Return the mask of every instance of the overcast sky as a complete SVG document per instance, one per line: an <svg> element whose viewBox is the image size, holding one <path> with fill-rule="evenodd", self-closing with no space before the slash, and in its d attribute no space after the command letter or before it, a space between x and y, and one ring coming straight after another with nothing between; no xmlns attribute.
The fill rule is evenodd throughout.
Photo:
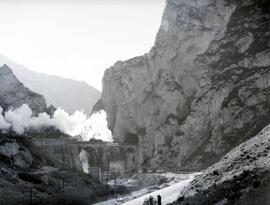
<svg viewBox="0 0 270 205"><path fill-rule="evenodd" d="M0 0L0 53L14 61L36 71L49 74L54 74L65 77L86 81L91 85L101 90L101 81L104 70L112 65L119 60L125 60L148 52L153 45L161 20L163 10L165 6L165 0Z"/></svg>

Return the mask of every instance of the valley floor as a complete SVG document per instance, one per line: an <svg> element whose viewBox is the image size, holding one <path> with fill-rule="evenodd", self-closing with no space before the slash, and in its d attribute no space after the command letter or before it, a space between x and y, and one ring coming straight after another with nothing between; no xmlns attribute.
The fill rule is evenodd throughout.
<svg viewBox="0 0 270 205"><path fill-rule="evenodd" d="M171 203L176 200L177 200L180 191L193 180L194 176L198 174L198 173L181 174L175 175L177 174L168 173L166 174L168 178L168 179L172 177L175 179L171 181L154 187L152 186L135 191L128 195L126 195L117 199L112 199L102 202L95 204L96 205L116 205L120 204L127 205L143 205L144 200L152 196L156 198L157 195L161 195L162 199L162 204L166 204Z"/></svg>

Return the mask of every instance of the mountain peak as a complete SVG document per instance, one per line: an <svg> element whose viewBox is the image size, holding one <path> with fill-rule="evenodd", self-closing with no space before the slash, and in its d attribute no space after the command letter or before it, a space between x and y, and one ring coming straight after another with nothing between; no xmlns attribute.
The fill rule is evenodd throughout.
<svg viewBox="0 0 270 205"><path fill-rule="evenodd" d="M43 96L34 92L33 92L24 86L16 77L10 68L10 67L5 64L0 68L0 106L5 110L7 110L13 108L17 108L21 106L23 104L28 104L31 109L32 109L34 113L37 113L46 111L47 106L45 100Z"/></svg>
<svg viewBox="0 0 270 205"><path fill-rule="evenodd" d="M8 66L7 64L3 64L0 68L0 70L1 74L5 74L12 73L12 71Z"/></svg>

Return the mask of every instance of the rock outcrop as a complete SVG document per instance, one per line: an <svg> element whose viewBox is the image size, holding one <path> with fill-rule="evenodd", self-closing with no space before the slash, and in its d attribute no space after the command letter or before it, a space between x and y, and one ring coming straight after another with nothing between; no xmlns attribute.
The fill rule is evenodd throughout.
<svg viewBox="0 0 270 205"><path fill-rule="evenodd" d="M155 45L148 54L122 62L118 62L106 71L103 78L102 106L108 113L108 123L116 141L125 142L138 142L141 149L141 163L146 166L156 167L160 166L196 169L205 168L217 161L222 156L234 147L258 133L265 126L270 123L269 89L270 85L270 28L269 1L197 0L168 0L159 31L157 35Z"/></svg>
<svg viewBox="0 0 270 205"><path fill-rule="evenodd" d="M221 159L219 162L205 170L202 174L197 176L184 190L182 190L177 202L173 203L174 204L192 205L213 204L231 204L244 205L265 204L269 204L270 200L269 192L270 188L270 160L269 156L270 150L270 127L269 125L258 134L258 135L235 148Z"/></svg>
<svg viewBox="0 0 270 205"><path fill-rule="evenodd" d="M24 104L28 104L29 106L35 114L46 111L47 107L45 99L39 94L33 92L24 86L16 77L13 73L11 69L6 65L3 65L0 69L0 106L4 109L2 110L6 111L13 108L14 109L19 107Z"/></svg>
<svg viewBox="0 0 270 205"><path fill-rule="evenodd" d="M27 87L33 91L43 95L48 105L53 105L57 108L60 107L71 114L72 114L76 111L81 110L88 114L90 114L92 107L100 97L101 93L98 90L84 82L74 80L53 75L48 75L40 73L35 72L29 69L24 66L14 62L11 60L0 54L0 65L5 64L9 66L19 80L21 82Z"/></svg>
<svg viewBox="0 0 270 205"><path fill-rule="evenodd" d="M13 166L15 166L23 168L29 168L31 165L33 161L33 158L30 152L25 148L19 145L16 141L16 140L1 138L0 141L0 155L11 160Z"/></svg>

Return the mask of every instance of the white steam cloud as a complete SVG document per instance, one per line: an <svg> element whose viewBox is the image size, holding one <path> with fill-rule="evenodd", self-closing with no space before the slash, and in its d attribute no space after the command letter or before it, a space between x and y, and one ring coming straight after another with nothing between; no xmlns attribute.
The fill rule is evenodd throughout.
<svg viewBox="0 0 270 205"><path fill-rule="evenodd" d="M96 139L100 139L100 140L112 142L113 140L111 131L108 129L107 124L107 115L105 111L104 110L100 110L102 111L97 112L90 116L90 117L84 125L83 127L84 127L81 133L81 136L84 141L88 141L92 138Z"/></svg>
<svg viewBox="0 0 270 205"><path fill-rule="evenodd" d="M3 110L0 106L0 130L6 130L11 129L18 134L23 134L25 130L32 128L34 129L38 129L42 127L54 127L69 135L74 136L81 136L82 140L87 141L92 138L101 139L105 141L112 141L112 136L110 132L107 127L106 114L104 110L94 114L89 118L82 112L76 111L74 114L70 115L62 109L58 108L51 117L46 113L41 113L37 116L33 116L32 110L30 109L28 105L24 104L22 106L14 110L8 110L3 116Z"/></svg>

